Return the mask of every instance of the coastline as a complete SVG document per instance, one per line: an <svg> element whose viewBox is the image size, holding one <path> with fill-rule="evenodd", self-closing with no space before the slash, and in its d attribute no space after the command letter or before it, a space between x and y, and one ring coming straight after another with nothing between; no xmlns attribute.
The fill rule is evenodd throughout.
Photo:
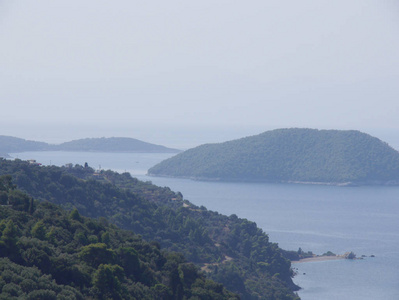
<svg viewBox="0 0 399 300"><path fill-rule="evenodd" d="M291 261L292 264L300 263L313 262L320 262L324 261L337 260L346 259L344 255L329 256L325 255L320 255L322 256L316 256L302 259L294 261Z"/></svg>
<svg viewBox="0 0 399 300"><path fill-rule="evenodd" d="M147 172L146 176L153 177L175 178L182 179L187 179L195 181L211 182L242 183L256 183L279 184L307 185L322 186L350 187L365 186L399 186L399 180L392 180L378 181L376 180L368 181L328 182L306 181L284 180L274 180L252 179L233 179L225 178L207 177L185 176L179 176L162 174L158 174L150 172Z"/></svg>

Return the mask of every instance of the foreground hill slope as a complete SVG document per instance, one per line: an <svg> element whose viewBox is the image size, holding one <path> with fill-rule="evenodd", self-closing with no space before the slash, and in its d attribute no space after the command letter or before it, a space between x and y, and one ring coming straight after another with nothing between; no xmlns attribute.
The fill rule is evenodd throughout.
<svg viewBox="0 0 399 300"><path fill-rule="evenodd" d="M161 251L158 244L145 242L141 237L111 225L104 219L98 220L83 217L75 210L68 212L53 204L46 202L40 203L15 188L10 180L11 176L0 176L0 299L121 299L238 299L238 296L227 291L222 285L209 280L192 264L187 262L181 254Z"/></svg>
<svg viewBox="0 0 399 300"><path fill-rule="evenodd" d="M338 184L350 183L357 184L399 184L399 153L388 145L380 140L367 134L356 131L322 130L310 129L278 129L253 136L218 144L207 144L188 150L158 164L149 170L149 175L183 177L208 180L245 181L291 182L331 183Z"/></svg>
<svg viewBox="0 0 399 300"><path fill-rule="evenodd" d="M33 165L21 160L0 160L0 175L11 175L15 184L32 197L57 204L69 209L77 209L81 215L96 218L103 217L120 227L141 235L144 240L158 242L164 250L183 253L188 260L204 270L208 278L223 284L228 290L238 293L242 299L262 299L289 300L298 299L293 290L297 289L292 280L293 273L290 262L283 257L284 252L274 243L269 242L268 236L252 222L233 215L228 217L208 210L204 207L198 207L183 198L182 193L176 193L167 188L158 187L148 182L143 182L131 177L128 173L119 174L111 171L94 172L93 168L78 166L72 168L49 166L51 167ZM29 209L29 203L25 203L26 209ZM198 297L202 299L213 299L215 298Z"/></svg>

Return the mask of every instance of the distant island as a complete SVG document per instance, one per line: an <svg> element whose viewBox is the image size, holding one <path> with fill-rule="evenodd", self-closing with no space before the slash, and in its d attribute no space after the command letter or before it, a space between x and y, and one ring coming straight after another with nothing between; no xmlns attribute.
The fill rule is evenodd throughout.
<svg viewBox="0 0 399 300"><path fill-rule="evenodd" d="M148 143L134 138L114 137L110 138L91 138L81 139L63 143L59 145L53 146L55 150L68 151L84 151L107 152L143 152L166 153L176 153L181 151L177 149L168 148L164 146Z"/></svg>
<svg viewBox="0 0 399 300"><path fill-rule="evenodd" d="M265 132L257 135L217 144L205 144L183 152L156 165L147 171L149 175L189 178L200 180L240 181L297 183L347 185L389 184L394 185L399 184L399 152L377 138L361 132L352 130L324 130L293 128L291 129L279 129Z"/></svg>
<svg viewBox="0 0 399 300"><path fill-rule="evenodd" d="M129 152L176 153L181 151L177 149L169 148L164 146L148 143L137 139L124 137L98 138L90 138L75 140L57 145L50 144L43 142L32 141L14 137L6 136L0 136L0 156L5 157L10 153L32 151L71 151L94 152Z"/></svg>

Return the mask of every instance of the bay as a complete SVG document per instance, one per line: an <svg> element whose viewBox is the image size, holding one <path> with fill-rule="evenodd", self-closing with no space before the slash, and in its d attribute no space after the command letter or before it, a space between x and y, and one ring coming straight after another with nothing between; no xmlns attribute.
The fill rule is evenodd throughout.
<svg viewBox="0 0 399 300"><path fill-rule="evenodd" d="M399 187L346 187L281 184L203 182L180 179L151 177L152 182L157 185L166 186L183 193L184 197L195 203L227 215L234 214L253 221L268 234L272 242L277 242L283 249L296 250L300 247L305 251L312 251L318 255L330 251L339 254L352 250L358 256L367 255L363 260L343 260L293 264L298 274L294 279L295 283L302 287L299 294L303 300L329 299L399 299L399 264L397 259L399 246Z"/></svg>
<svg viewBox="0 0 399 300"><path fill-rule="evenodd" d="M351 250L359 256L366 255L363 260L341 260L292 264L297 274L293 281L303 288L298 292L303 300L329 299L399 299L399 263L397 258L399 253L399 187L344 187L309 185L246 183L204 182L184 179L155 177L149 177L145 175L148 169L158 162L175 154L55 152L25 152L11 155L23 159L36 159L39 163L46 164L62 165L67 163L82 164L86 163L95 168L111 169L120 172L129 172L134 176L145 181L151 181L157 185L170 187L173 191L179 191L194 204L228 215L235 214L240 217L253 221L269 235L271 241L279 244L283 249L296 250L300 247L305 251L312 251L318 255L328 251L340 254Z"/></svg>

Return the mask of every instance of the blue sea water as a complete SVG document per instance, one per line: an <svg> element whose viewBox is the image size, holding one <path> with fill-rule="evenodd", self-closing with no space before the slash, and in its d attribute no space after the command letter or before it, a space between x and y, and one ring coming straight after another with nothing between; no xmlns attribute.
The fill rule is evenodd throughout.
<svg viewBox="0 0 399 300"><path fill-rule="evenodd" d="M352 251L359 257L363 255L368 256L361 260L342 260L293 264L298 274L293 281L303 288L298 292L303 300L329 299L399 299L399 263L397 259L399 252L399 187L345 187L281 184L201 182L181 179L159 178L152 177L152 182L158 185L171 187L172 190L181 191L185 197L194 203L227 215L234 214L253 221L269 235L271 241L276 242L283 248L289 250L296 250L300 247L305 251L311 251L317 254L322 254L329 251L339 254Z"/></svg>
<svg viewBox="0 0 399 300"><path fill-rule="evenodd" d="M294 279L295 283L303 288L298 293L303 300L329 299L389 299L399 299L399 208L399 187L342 187L311 185L243 183L205 182L173 178L149 177L145 175L148 168L174 154L118 153L50 152L27 152L12 155L21 159L34 159L43 164L63 165L67 163L82 164L86 163L95 168L111 169L121 172L127 171L142 180L149 181L161 186L169 186L172 190L182 192L184 198L199 206L203 205L209 209L228 215L233 214L253 221L269 235L271 241L278 243L283 249L311 251L318 254L330 251L339 254L352 250L358 257L365 255L363 260L340 260L292 264L297 274Z"/></svg>

